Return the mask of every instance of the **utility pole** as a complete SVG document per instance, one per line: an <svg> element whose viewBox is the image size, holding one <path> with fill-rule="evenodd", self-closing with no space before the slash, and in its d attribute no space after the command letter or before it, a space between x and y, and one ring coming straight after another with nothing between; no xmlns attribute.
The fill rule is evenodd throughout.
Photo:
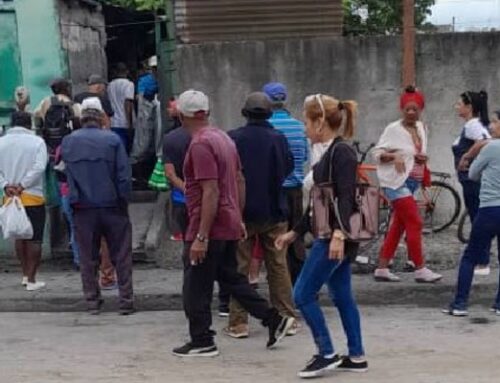
<svg viewBox="0 0 500 383"><path fill-rule="evenodd" d="M414 0L402 0L403 4L403 71L402 75L403 87L410 85L415 85L416 81L415 58L415 15Z"/></svg>

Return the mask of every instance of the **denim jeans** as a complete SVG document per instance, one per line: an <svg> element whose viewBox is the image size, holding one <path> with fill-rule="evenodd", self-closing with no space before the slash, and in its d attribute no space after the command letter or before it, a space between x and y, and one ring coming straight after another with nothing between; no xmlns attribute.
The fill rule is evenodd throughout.
<svg viewBox="0 0 500 383"><path fill-rule="evenodd" d="M475 266L481 264L485 264L484 254L489 251L492 239L496 236L500 238L500 206L496 207L485 207L479 209L473 224L469 243L462 257L460 265L455 298L451 306L453 308L462 310L466 309L474 273ZM495 307L500 308L500 288L496 298ZM500 249L500 241L499 243L499 251Z"/></svg>
<svg viewBox="0 0 500 383"><path fill-rule="evenodd" d="M412 196L417 191L420 186L420 182L412 178L408 178L403 186L397 189L383 188L384 193L389 201L393 201L395 200Z"/></svg>
<svg viewBox="0 0 500 383"><path fill-rule="evenodd" d="M316 239L299 276L294 289L294 300L303 317L310 328L320 355L324 356L334 354L335 352L326 322L318 301L318 294L322 286L326 283L328 287L331 298L339 312L344 331L347 337L349 356L354 357L359 357L364 355L361 332L360 315L352 293L351 284L351 269L347 254L353 251L357 251L357 244L346 242L346 259L342 262L333 261L328 258L329 248L329 240L322 240Z"/></svg>
<svg viewBox="0 0 500 383"><path fill-rule="evenodd" d="M461 183L463 191L463 196L466 209L467 209L471 224L473 223L478 213L480 202L480 189L481 183L470 180L462 180ZM479 265L488 265L490 262L490 251L491 243L488 248L484 250L483 257L484 260Z"/></svg>
<svg viewBox="0 0 500 383"><path fill-rule="evenodd" d="M74 265L79 266L80 264L80 253L78 244L75 238L75 226L74 219L73 210L70 204L69 196L61 196L61 200L63 212L67 220L69 228L70 236L70 242L73 254L73 261Z"/></svg>

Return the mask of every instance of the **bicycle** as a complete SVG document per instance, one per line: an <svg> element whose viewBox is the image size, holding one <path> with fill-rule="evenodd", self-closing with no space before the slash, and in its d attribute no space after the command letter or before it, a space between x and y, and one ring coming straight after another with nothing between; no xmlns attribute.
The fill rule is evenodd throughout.
<svg viewBox="0 0 500 383"><path fill-rule="evenodd" d="M423 233L438 233L443 231L452 225L458 219L461 209L461 200L458 193L447 181L452 178L450 174L441 172L431 172L432 177L438 179L431 179L431 187L421 187L415 194L415 198L418 206L423 216L424 224ZM369 262L369 258L366 254L371 252L372 248L386 234L391 222L392 211L390 202L381 190L380 194L379 223L379 234L377 238L361 245L358 257L365 264ZM366 159L368 155L375 146L374 142L365 149L362 149L360 143L356 141L353 145L358 154L358 176L361 181L372 185L376 185L376 165L366 163Z"/></svg>

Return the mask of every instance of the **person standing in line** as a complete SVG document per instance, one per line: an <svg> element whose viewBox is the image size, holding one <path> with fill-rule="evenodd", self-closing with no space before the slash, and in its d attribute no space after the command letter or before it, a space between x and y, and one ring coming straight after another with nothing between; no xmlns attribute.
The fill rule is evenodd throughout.
<svg viewBox="0 0 500 383"><path fill-rule="evenodd" d="M135 90L134 83L128 79L129 71L124 63L118 63L116 67L116 78L109 83L107 91L108 97L112 107L114 114L111 119L111 129L114 133L118 134L128 154L131 148L133 132L133 117Z"/></svg>
<svg viewBox="0 0 500 383"><path fill-rule="evenodd" d="M97 74L93 74L89 76L87 83L88 86L87 91L78 94L74 97L74 101L80 105L86 98L93 97L98 97L100 101L104 111L103 126L105 128L111 128L111 119L114 115L114 111L110 101L107 95L107 87L108 83L104 78Z"/></svg>
<svg viewBox="0 0 500 383"><path fill-rule="evenodd" d="M283 185L287 199L288 211L288 229L290 230L297 225L303 214L303 193L302 189L304 181L304 170L309 157L308 148L308 143L305 133L304 123L292 117L290 113L286 108L286 104L288 97L287 87L280 83L268 83L263 87L263 92L267 94L273 105L273 114L269 120L270 124L276 129L284 134L287 140L294 158L294 168L293 173L288 176ZM292 285L294 285L302 267L305 259L305 247L303 237L298 237L296 241L288 248L288 265L292 281Z"/></svg>
<svg viewBox="0 0 500 383"><path fill-rule="evenodd" d="M188 90L179 97L178 105L183 126L193 137L187 153L184 168L186 199L189 221L185 239L183 300L184 308L189 324L190 341L184 345L173 350L173 354L180 357L198 357L217 356L219 352L214 340L215 333L211 328L212 323L211 304L215 280L236 299L269 330L268 348L273 348L286 334L293 324L294 318L281 316L278 311L270 306L249 284L248 276L238 273L236 254L238 242L244 235L245 230L242 220L242 212L245 202L245 184L236 147L227 134L209 124L209 102L206 95L196 90Z"/></svg>
<svg viewBox="0 0 500 383"><path fill-rule="evenodd" d="M468 179L477 182L481 182L480 191L480 205L473 223L470 239L461 259L456 290L454 300L443 312L452 316L461 317L468 315L467 305L474 274L474 268L483 262L485 252L489 252L493 238L498 237L499 260L500 258L500 111L496 111L490 126L491 133L494 139L485 146L471 165L468 174ZM499 283L498 292L491 311L500 317L500 281Z"/></svg>
<svg viewBox="0 0 500 383"><path fill-rule="evenodd" d="M367 371L368 367L363 346L359 311L352 292L351 279L351 263L357 255L359 244L348 240L342 228L349 230L350 219L355 210L357 156L354 150L346 140L351 139L355 132L355 118L357 107L354 101L341 101L330 96L318 94L306 97L304 105L304 114L306 121L306 133L312 144L333 142L313 169L314 187L330 184L338 202L338 213L330 212L333 216L329 225L330 235L315 234L313 245L294 288L294 300L311 331L318 352L297 375L302 378L312 378L321 376L332 370L362 372ZM326 322L318 301L318 295L324 283L328 287L331 299L339 312L343 328L348 340L348 356L341 356L335 352ZM277 238L275 245L280 250L289 245L300 235L312 230L316 225L310 221L311 209L316 210L318 206L312 205L303 216L301 222L291 231ZM344 127L342 136L339 130ZM318 201L312 198L313 204Z"/></svg>
<svg viewBox="0 0 500 383"><path fill-rule="evenodd" d="M392 207L392 218L389 230L387 234L380 252L379 263L374 273L375 280L383 282L399 282L400 278L391 272L388 267L390 262L394 257L402 236L405 232L409 258L415 264L415 281L423 283L434 283L442 279L442 275L433 272L425 266L425 262L422 246L422 233L423 223L421 215L413 194L421 185L425 177L427 158L427 145L428 139L426 127L419 119L425 105L424 95L412 87L408 87L400 98L400 106L403 117L387 126L373 151L373 156L377 163L377 175L381 186Z"/></svg>
<svg viewBox="0 0 500 383"><path fill-rule="evenodd" d="M44 191L43 183L45 170L48 162L47 148L43 139L37 136L31 131L32 119L29 113L19 111L12 114L11 119L11 127L4 136L0 138L0 186L4 194L4 202L15 196L20 198L25 208L28 217L33 227L33 237L28 240L15 240L15 252L20 261L23 275L21 284L29 291L35 291L45 287L45 283L36 279L36 275L41 263L42 247L46 217Z"/></svg>
<svg viewBox="0 0 500 383"><path fill-rule="evenodd" d="M480 187L481 183L470 179L468 175L468 170L470 165L481 149L487 143L491 136L488 130L489 123L488 106L488 97L486 92L482 91L479 93L469 91L462 93L456 104L457 113L465 122L460 135L455 141L452 147L458 178L463 190L463 199L472 225L477 214L480 203ZM490 271L489 265L490 257L490 248L483 255L483 260L477 266L475 270L475 275L485 276L489 275Z"/></svg>
<svg viewBox="0 0 500 383"><path fill-rule="evenodd" d="M256 92L249 95L241 112L247 120L247 124L228 133L235 143L241 162L246 184L245 208L242 216L249 236L239 243L237 254L239 273L248 275L253 250L258 237L263 250L269 284L271 303L283 316L296 317L292 301L292 287L286 259L286 249L276 250L274 242L278 236L287 232L287 203L283 185L286 178L293 170L293 157L285 136L271 125L267 120L272 114L272 104L267 95L261 92ZM225 330L226 334L234 338L245 338L249 336L248 315L233 296L230 306L229 324ZM294 335L296 331L296 323L288 335Z"/></svg>
<svg viewBox="0 0 500 383"><path fill-rule="evenodd" d="M101 128L103 110L98 98L87 98L82 105L82 124L83 128L66 137L62 144L62 156L68 181L70 194L70 202L74 210L77 242L80 246L81 268L83 289L89 312L98 315L103 302L97 278L97 272L99 264L99 248L102 236L108 245L111 261L116 269L120 299L120 314L127 315L134 313L132 275L132 229L128 213L128 202L131 192L131 171L125 149L118 136L107 130Z"/></svg>

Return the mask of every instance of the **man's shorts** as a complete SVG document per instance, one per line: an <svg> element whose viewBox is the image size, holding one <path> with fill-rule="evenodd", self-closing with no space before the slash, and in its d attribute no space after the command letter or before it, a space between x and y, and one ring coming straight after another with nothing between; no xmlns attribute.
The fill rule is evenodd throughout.
<svg viewBox="0 0 500 383"><path fill-rule="evenodd" d="M33 227L33 238L27 241L34 242L43 242L45 224L46 218L46 214L45 205L41 205L39 206L26 206L25 208L27 215L31 222Z"/></svg>

